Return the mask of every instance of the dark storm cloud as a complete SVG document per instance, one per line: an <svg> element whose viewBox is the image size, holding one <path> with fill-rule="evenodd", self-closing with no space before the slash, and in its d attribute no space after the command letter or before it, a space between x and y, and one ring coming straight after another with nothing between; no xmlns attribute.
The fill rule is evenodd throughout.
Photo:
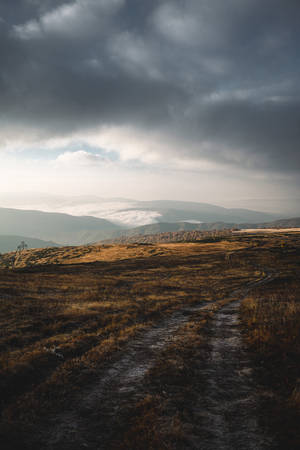
<svg viewBox="0 0 300 450"><path fill-rule="evenodd" d="M12 1L2 0L0 8L0 99L1 105L0 116L2 124L18 124L42 130L49 135L66 134L98 125L129 125L147 130L156 129L168 136L177 136L185 156L205 158L242 166L284 171L299 170L300 162L299 154L300 104L299 79L300 5L298 0L175 0L171 1L107 0L50 1L22 0Z"/></svg>
<svg viewBox="0 0 300 450"><path fill-rule="evenodd" d="M255 167L265 170L275 168L285 170L297 171L300 167L300 153L297 146L300 141L300 101L289 100L291 101L271 101L257 104L242 100L219 102L204 109L198 118L199 126L195 125L192 135L196 136L198 131L199 139L208 141L212 139L215 145L214 152L214 158L221 162L234 164L247 168Z"/></svg>

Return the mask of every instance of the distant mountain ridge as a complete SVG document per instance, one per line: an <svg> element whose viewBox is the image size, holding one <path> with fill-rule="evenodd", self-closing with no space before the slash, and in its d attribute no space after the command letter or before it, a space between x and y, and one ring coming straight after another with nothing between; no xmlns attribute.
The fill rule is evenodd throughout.
<svg viewBox="0 0 300 450"><path fill-rule="evenodd" d="M160 201L136 202L133 208L118 209L119 214L129 214L133 213L132 217L140 211L153 218L156 213L155 219L156 223L152 223L138 227L121 226L111 220L90 216L76 216L68 214L9 208L0 208L0 235L13 235L39 239L47 242L52 241L62 245L78 245L91 243L108 239L113 239L123 235L148 234L166 231L211 229L212 225L216 229L229 228L238 224L247 222L251 226L256 223L268 222L279 217L261 212L241 209L229 209L204 203L161 200ZM193 221L204 223L189 223Z"/></svg>
<svg viewBox="0 0 300 450"><path fill-rule="evenodd" d="M300 227L300 217L295 217L297 218L282 219L276 220L272 222L261 224L255 224L257 225L256 228L260 228L262 226L265 228L269 227L274 228L274 227L281 228L295 228Z"/></svg>
<svg viewBox="0 0 300 450"><path fill-rule="evenodd" d="M34 248L58 247L60 245L52 241L46 241L38 239L21 236L0 235L0 253L4 253L11 252L16 250L18 245L23 241L26 243L29 249Z"/></svg>
<svg viewBox="0 0 300 450"><path fill-rule="evenodd" d="M156 218L157 222L184 222L190 220L197 220L203 222L213 222L218 221L239 223L244 222L257 223L255 222L269 221L282 218L282 215L275 214L238 208L226 208L219 206L204 203L177 201L161 200L156 201L137 201L134 207L124 209L118 212L141 211L156 211L161 215Z"/></svg>
<svg viewBox="0 0 300 450"><path fill-rule="evenodd" d="M139 234L143 235L148 234L177 231L190 231L194 230L205 231L238 228L269 228L280 227L285 228L300 227L300 218L292 218L290 219L282 219L269 222L255 223L239 223L231 222L229 223L220 221L216 222L192 223L187 222L167 223L161 223L151 224L133 228L122 232L122 236L131 236Z"/></svg>
<svg viewBox="0 0 300 450"><path fill-rule="evenodd" d="M18 235L45 240L52 240L60 244L78 244L85 243L110 237L111 233L122 228L117 225L112 223L104 219L100 219L90 216L72 216L67 214L46 212L30 210L20 210L8 208L0 208L0 235Z"/></svg>
<svg viewBox="0 0 300 450"><path fill-rule="evenodd" d="M114 239L109 240L109 242L119 243L134 242L159 242L160 239L168 241L172 238L166 234L170 233L174 233L174 240L181 240L183 235L179 234L186 232L186 236L189 240L193 238L197 239L201 237L201 232L219 231L223 230L238 229L261 228L300 228L300 218L292 218L290 219L282 219L270 222L256 223L240 223L242 224L221 222L203 223L197 224L184 222L178 223L160 223L147 225L134 228L123 232L121 236ZM179 233L177 237L176 233Z"/></svg>
<svg viewBox="0 0 300 450"><path fill-rule="evenodd" d="M218 222L204 223L176 222L166 223L160 221L159 223L151 224L137 227L122 231L122 236L130 237L136 235L143 235L160 233L165 232L187 231L191 231L195 230L200 231L215 230L219 230L232 228L236 225L233 223Z"/></svg>

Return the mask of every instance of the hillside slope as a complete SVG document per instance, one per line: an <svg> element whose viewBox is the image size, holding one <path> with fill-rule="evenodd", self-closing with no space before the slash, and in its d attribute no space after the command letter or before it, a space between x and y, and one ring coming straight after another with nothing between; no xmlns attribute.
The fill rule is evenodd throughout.
<svg viewBox="0 0 300 450"><path fill-rule="evenodd" d="M257 224L257 228L258 227L261 225L265 227L265 228L270 227L287 228L291 228L300 227L300 217L295 217L297 218L282 219L276 220L274 221L261 224Z"/></svg>
<svg viewBox="0 0 300 450"><path fill-rule="evenodd" d="M202 223L198 224L185 222L169 223L161 223L146 225L123 231L120 237L116 236L108 241L116 243L132 243L137 242L141 243L154 242L185 241L196 240L202 240L208 237L212 231L217 230L217 231L234 229L265 228L295 228L300 227L300 218L294 218L290 219L283 219L270 222L256 223L255 224L249 223L228 223L222 222Z"/></svg>
<svg viewBox="0 0 300 450"><path fill-rule="evenodd" d="M52 241L46 241L38 239L25 237L23 236L0 235L0 253L3 253L15 251L18 245L23 241L27 244L27 248L31 249L34 248L58 247L60 245Z"/></svg>
<svg viewBox="0 0 300 450"><path fill-rule="evenodd" d="M271 221L283 217L275 214L274 214L238 208L226 208L206 203L180 201L161 200L157 201L153 201L137 202L135 210L150 210L159 212L160 216L157 220L160 222L173 222L195 220L203 222L212 222L219 221L240 223L245 222L256 223L254 222ZM129 212L131 209L127 209Z"/></svg>
<svg viewBox="0 0 300 450"><path fill-rule="evenodd" d="M178 222L158 222L160 223L151 224L137 227L127 230L123 230L121 236L125 236L129 237L137 235L144 235L160 233L168 232L187 231L195 231L193 230L202 231L216 230L229 229L237 226L233 223L218 222L202 223Z"/></svg>
<svg viewBox="0 0 300 450"><path fill-rule="evenodd" d="M70 244L74 245L79 244L86 243L110 237L112 232L122 228L104 219L100 219L90 216L73 216L66 214L27 210L20 210L8 208L0 208L0 234L5 235L18 235L41 239L54 241L61 244Z"/></svg>
<svg viewBox="0 0 300 450"><path fill-rule="evenodd" d="M151 216L155 211L160 214L155 220L159 223L152 223L128 229L111 221L91 216L74 216L67 214L46 212L31 210L21 210L9 208L0 208L0 235L7 235L26 236L47 241L53 241L63 245L81 245L108 239L113 239L123 236L133 236L139 234L151 234L174 231L206 230L242 227L262 226L271 226L273 215L241 209L228 209L208 204L188 202L163 201L155 202L137 202L138 208L123 210L134 217L138 211L149 212ZM274 226L283 226L285 219L274 222ZM295 226L297 219L291 219L290 226ZM202 223L191 223L196 220ZM262 221L269 218L268 222Z"/></svg>

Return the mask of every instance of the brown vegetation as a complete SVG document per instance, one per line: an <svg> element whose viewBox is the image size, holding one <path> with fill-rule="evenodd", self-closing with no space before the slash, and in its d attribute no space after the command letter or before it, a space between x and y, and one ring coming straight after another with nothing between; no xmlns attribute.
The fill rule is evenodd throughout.
<svg viewBox="0 0 300 450"><path fill-rule="evenodd" d="M145 235L141 234L132 236L122 236L118 238L106 241L108 242L120 244L136 243L145 244L165 243L172 242L216 242L231 236L231 229L223 229L221 230L202 230L180 231L171 231Z"/></svg>
<svg viewBox="0 0 300 450"><path fill-rule="evenodd" d="M83 385L90 383L122 350L127 342L143 330L180 308L211 300L229 301L228 294L261 276L264 267L288 271L292 278L299 256L299 243L296 237L289 237L283 244L281 239L239 236L214 243L199 243L147 245L115 245L23 251L14 269L0 269L0 293L1 297L0 318L0 381L3 430L5 438L23 430L25 434L38 417L47 417L75 400ZM171 345L159 355L157 363L150 371L144 398L139 399L127 415L128 425L122 432L123 448L143 448L143 441L153 442L153 448L172 448L173 442L181 442L192 422L181 415L182 396L193 399L193 364L206 353L201 329L209 318L209 313L201 313L185 326ZM168 385L163 380L172 380L182 393L172 397L175 403L167 402L163 391L153 387ZM11 254L2 256L2 266L10 266ZM298 393L295 387L290 397L290 403L297 403Z"/></svg>
<svg viewBox="0 0 300 450"><path fill-rule="evenodd" d="M244 328L245 339L252 352L254 358L260 362L260 369L257 373L257 379L265 391L266 400L262 406L262 416L267 426L276 431L278 444L278 448L285 446L292 449L300 447L300 435L298 429L300 417L300 294L299 263L293 267L282 268L281 274L269 287L264 286L257 289L243 301L241 308L241 317Z"/></svg>
<svg viewBox="0 0 300 450"><path fill-rule="evenodd" d="M285 408L282 402L274 402L274 393L267 394L269 405L263 405L260 418L266 421L265 416L272 419L266 424L271 430L272 435L277 435L278 448L285 445L292 449L299 448L299 438L298 427L300 411L299 377L299 342L300 318L299 288L300 282L296 279L300 260L299 242L295 236L284 241L277 239L270 240L252 241L252 249L242 256L268 268L277 275L270 285L263 285L243 302L242 311L243 322L250 332L244 336L252 349L254 358L258 358L258 365L262 364L265 384L264 389L273 390L276 378L278 395L286 395ZM131 449L146 448L168 449L179 448L192 448L199 443L199 436L202 432L200 418L194 416L194 402L201 397L201 390L206 381L199 378L199 366L204 365L209 353L207 331L214 312L227 303L237 298L237 294L234 298L221 300L212 306L209 311L203 311L194 316L185 326L181 328L171 344L160 353L154 366L148 371L144 388L144 398L139 400L131 409L129 415L131 419L126 421L126 428L119 430L120 435L113 448ZM229 260L237 272L238 259L233 251ZM262 297L258 300L258 292L267 294L268 298ZM139 408L145 401L147 405L147 410ZM268 371L265 367L268 360L270 365ZM289 385L287 393L284 383ZM151 421L147 420L151 410ZM282 369L286 363L284 374ZM273 298L276 291L277 299Z"/></svg>
<svg viewBox="0 0 300 450"><path fill-rule="evenodd" d="M75 390L105 364L133 335L181 306L221 297L229 291L234 284L240 284L252 276L253 269L242 271L238 279L232 267L224 268L224 245L203 247L195 244L178 246L174 244L166 247L147 246L111 247L106 248L111 252L107 260L83 264L61 265L40 265L10 270L4 269L0 270L1 307L0 320L1 334L0 338L1 360L0 380L2 409L6 421L16 422L16 417L30 421L33 414L59 407ZM66 248L65 261L73 262L76 249L72 249L71 259ZM35 255L37 250L23 252ZM229 248L243 247L234 243ZM145 257L136 257L140 253ZM118 253L122 257L117 260Z"/></svg>

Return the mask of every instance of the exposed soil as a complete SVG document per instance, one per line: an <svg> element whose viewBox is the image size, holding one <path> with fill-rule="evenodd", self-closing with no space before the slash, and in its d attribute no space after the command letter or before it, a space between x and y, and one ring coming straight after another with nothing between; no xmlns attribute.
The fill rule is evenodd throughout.
<svg viewBox="0 0 300 450"><path fill-rule="evenodd" d="M251 375L252 369L251 362L243 348L241 336L237 322L239 302L251 288L259 283L267 283L272 277L268 276L263 280L249 284L244 288L231 293L233 301L216 312L208 332L209 343L211 350L209 358L199 369L199 378L207 380L200 398L193 405L193 416L199 419L199 433L195 440L190 442L188 448L219 449L265 449L270 448L271 439L259 428L256 417L256 406L259 401ZM124 350L121 357L106 367L98 381L81 393L75 408L65 412L54 418L41 433L38 438L38 442L32 443L32 448L71 450L88 448L93 449L108 449L115 436L115 431L118 427L119 413L124 407L135 403L143 394L142 382L146 373L154 363L160 351L171 343L177 332L194 314L202 310L212 310L214 303L202 304L182 309L131 341Z"/></svg>
<svg viewBox="0 0 300 450"><path fill-rule="evenodd" d="M75 410L66 412L55 419L50 435L46 432L47 439L44 445L48 449L72 449L88 448L107 449L110 441L114 436L114 423L116 424L118 410L125 404L132 403L142 395L141 382L144 376L156 359L160 350L172 342L177 330L197 311L211 309L212 303L202 304L200 305L186 308L176 312L170 317L162 321L136 338L124 349L122 357L116 361L103 372L98 382L81 394L81 398Z"/></svg>
<svg viewBox="0 0 300 450"><path fill-rule="evenodd" d="M242 337L238 321L240 299L225 306L215 314L213 322L210 327L210 357L201 371L202 379L206 380L202 395L198 400L193 410L194 416L198 417L200 425L199 430L201 438L198 448L209 450L218 449L222 450L245 449L266 449L273 448L273 439L266 430L261 428L258 422L258 412L261 399L261 392L255 384L253 376L253 360L243 345ZM271 280L271 276L267 277L257 284L265 283Z"/></svg>

